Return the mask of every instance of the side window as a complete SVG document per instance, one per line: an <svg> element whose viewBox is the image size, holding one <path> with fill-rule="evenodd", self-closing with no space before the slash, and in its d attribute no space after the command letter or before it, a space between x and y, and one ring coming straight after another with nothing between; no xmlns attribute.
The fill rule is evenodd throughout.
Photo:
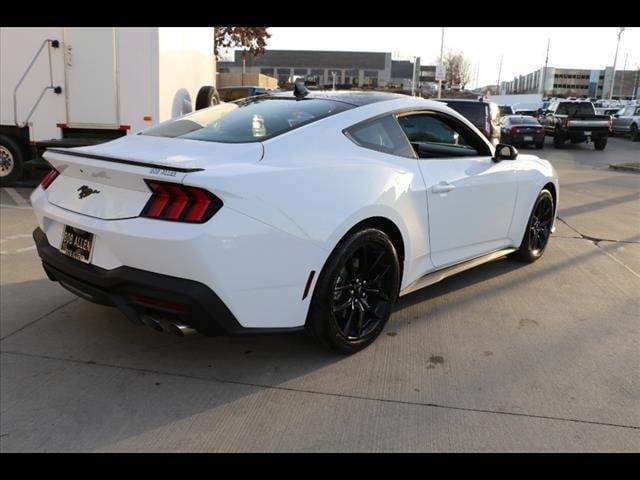
<svg viewBox="0 0 640 480"><path fill-rule="evenodd" d="M415 158L414 152L395 119L391 115L361 123L350 127L346 132L348 137L358 145L362 147L382 152L405 157Z"/></svg>
<svg viewBox="0 0 640 480"><path fill-rule="evenodd" d="M400 116L397 121L406 135L419 158L440 158L463 157L485 155L490 155L490 151L486 145L477 135L460 123L449 117L428 113Z"/></svg>

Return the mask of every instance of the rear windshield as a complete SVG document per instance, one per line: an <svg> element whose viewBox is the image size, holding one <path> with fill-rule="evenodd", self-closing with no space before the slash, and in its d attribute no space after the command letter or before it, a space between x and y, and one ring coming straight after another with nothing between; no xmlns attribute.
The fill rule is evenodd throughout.
<svg viewBox="0 0 640 480"><path fill-rule="evenodd" d="M257 142L271 138L296 128L354 107L350 104L324 99L266 98L256 97L229 103L224 103L201 110L174 120L169 121L143 131L143 135L200 140L205 141L231 143Z"/></svg>
<svg viewBox="0 0 640 480"><path fill-rule="evenodd" d="M514 117L509 117L509 120L511 124L516 125L539 125L539 122L535 118L527 116L516 116Z"/></svg>
<svg viewBox="0 0 640 480"><path fill-rule="evenodd" d="M485 104L480 102L446 102L448 106L459 113L476 126L484 127L486 119L486 113Z"/></svg>
<svg viewBox="0 0 640 480"><path fill-rule="evenodd" d="M594 115L595 111L592 103L588 102L561 102L556 111L556 114L563 115L575 116L586 115Z"/></svg>

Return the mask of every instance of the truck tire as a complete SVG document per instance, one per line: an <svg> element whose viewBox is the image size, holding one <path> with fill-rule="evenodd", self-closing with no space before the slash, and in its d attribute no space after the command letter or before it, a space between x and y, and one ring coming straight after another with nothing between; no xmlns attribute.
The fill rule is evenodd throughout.
<svg viewBox="0 0 640 480"><path fill-rule="evenodd" d="M0 187L9 186L15 181L21 179L24 161L23 151L13 138L4 135L0 135Z"/></svg>
<svg viewBox="0 0 640 480"><path fill-rule="evenodd" d="M640 137L637 124L632 124L630 130L630 137L631 141L635 142L639 140L640 138Z"/></svg>
<svg viewBox="0 0 640 480"><path fill-rule="evenodd" d="M563 148L565 139L557 132L553 138L553 142L554 148L558 149Z"/></svg>
<svg viewBox="0 0 640 480"><path fill-rule="evenodd" d="M604 150L607 144L607 137L603 138L597 139L595 139L593 143L594 143L595 150Z"/></svg>
<svg viewBox="0 0 640 480"><path fill-rule="evenodd" d="M198 110L212 106L220 103L220 98L218 93L215 87L211 86L202 86L198 92L196 99L195 109Z"/></svg>

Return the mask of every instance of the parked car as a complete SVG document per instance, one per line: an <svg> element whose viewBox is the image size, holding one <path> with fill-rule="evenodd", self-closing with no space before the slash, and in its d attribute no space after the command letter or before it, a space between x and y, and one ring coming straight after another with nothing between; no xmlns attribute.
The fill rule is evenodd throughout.
<svg viewBox="0 0 640 480"><path fill-rule="evenodd" d="M495 147L500 141L500 113L498 105L495 103L483 100L445 99L437 99L445 103L451 108L458 112L474 124L488 139Z"/></svg>
<svg viewBox="0 0 640 480"><path fill-rule="evenodd" d="M623 108L613 115L612 126L612 132L616 134L629 134L632 141L638 141L640 136L639 134L640 126L640 106L631 105Z"/></svg>
<svg viewBox="0 0 640 480"><path fill-rule="evenodd" d="M611 117L607 115L597 115L592 102L562 101L555 101L550 105L548 110L541 115L538 120L545 130L545 135L553 137L554 148L561 148L568 139L573 143L589 142L593 141L596 150L604 150L611 128Z"/></svg>
<svg viewBox="0 0 640 480"><path fill-rule="evenodd" d="M398 297L505 254L529 263L542 257L554 226L559 189L557 175L551 164L532 155L521 155L510 145L493 146L467 119L442 103L400 94L377 92L312 92L298 86L294 92L266 95L217 105L101 145L67 149L52 149L44 154L54 169L30 195L38 226L33 235L48 278L88 300L118 307L131 321L179 335L193 328L205 334L274 332L306 329L316 341L349 354L367 346L382 332Z"/></svg>
<svg viewBox="0 0 640 480"><path fill-rule="evenodd" d="M500 105L499 108L500 116L503 117L507 115L513 115L515 112L512 106L510 105Z"/></svg>
<svg viewBox="0 0 640 480"><path fill-rule="evenodd" d="M545 134L543 128L537 120L531 116L519 115L512 115L501 118L501 142L515 146L534 145L541 150L544 146Z"/></svg>
<svg viewBox="0 0 640 480"><path fill-rule="evenodd" d="M237 100L243 98L251 97L263 94L269 91L265 87L253 86L231 86L227 87L218 88L218 93L220 97L220 101L229 102Z"/></svg>

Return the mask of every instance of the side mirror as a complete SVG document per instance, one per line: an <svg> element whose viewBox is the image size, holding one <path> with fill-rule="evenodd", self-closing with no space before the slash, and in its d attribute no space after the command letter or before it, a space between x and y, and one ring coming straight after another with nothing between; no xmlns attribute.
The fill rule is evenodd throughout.
<svg viewBox="0 0 640 480"><path fill-rule="evenodd" d="M518 151L514 146L506 144L498 144L495 150L495 154L493 159L496 163L505 160L515 160L518 155Z"/></svg>

